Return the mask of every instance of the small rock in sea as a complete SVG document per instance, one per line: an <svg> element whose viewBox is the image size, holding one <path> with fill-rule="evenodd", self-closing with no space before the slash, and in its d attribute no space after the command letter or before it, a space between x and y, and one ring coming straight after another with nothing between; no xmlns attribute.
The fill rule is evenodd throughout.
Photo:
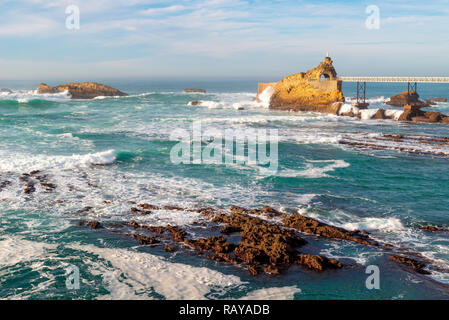
<svg viewBox="0 0 449 320"><path fill-rule="evenodd" d="M195 101L191 101L187 104L190 106L198 106L202 104L204 102L202 101L197 100Z"/></svg>
<svg viewBox="0 0 449 320"><path fill-rule="evenodd" d="M184 92L187 93L206 93L206 90L202 89L192 88L188 89L184 89Z"/></svg>
<svg viewBox="0 0 449 320"><path fill-rule="evenodd" d="M26 194L31 194L35 192L35 190L34 183L32 182L28 182L27 186L25 187L24 192Z"/></svg>
<svg viewBox="0 0 449 320"><path fill-rule="evenodd" d="M1 182L0 183L0 192L5 188L10 185L13 184L9 181L3 181Z"/></svg>
<svg viewBox="0 0 449 320"><path fill-rule="evenodd" d="M422 230L424 230L432 232L436 232L449 231L449 230L438 226L424 225L426 226L420 226L419 228Z"/></svg>
<svg viewBox="0 0 449 320"><path fill-rule="evenodd" d="M12 92L13 91L7 88L2 88L1 90L0 88L0 93L9 93L7 94L12 93Z"/></svg>
<svg viewBox="0 0 449 320"><path fill-rule="evenodd" d="M102 225L97 221L80 221L79 223L78 221L78 226L84 226L89 227L93 229L98 229L102 228Z"/></svg>
<svg viewBox="0 0 449 320"><path fill-rule="evenodd" d="M132 234L129 236L131 236L137 239L140 245L152 245L160 243L160 241L155 238L157 237L145 236L138 234Z"/></svg>
<svg viewBox="0 0 449 320"><path fill-rule="evenodd" d="M166 245L164 248L165 251L168 252L172 252L176 251L176 247L172 246L170 246Z"/></svg>
<svg viewBox="0 0 449 320"><path fill-rule="evenodd" d="M129 210L133 213L135 213L143 215L147 215L153 213L149 210L144 210L133 207Z"/></svg>

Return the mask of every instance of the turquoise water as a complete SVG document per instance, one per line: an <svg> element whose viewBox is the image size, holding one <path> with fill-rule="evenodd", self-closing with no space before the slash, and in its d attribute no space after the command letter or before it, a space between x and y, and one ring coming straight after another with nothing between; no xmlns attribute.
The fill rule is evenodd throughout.
<svg viewBox="0 0 449 320"><path fill-rule="evenodd" d="M0 191L0 298L47 299L130 299L239 298L243 297L299 299L448 299L449 233L426 233L417 227L422 224L449 225L449 176L449 146L424 144L414 140L404 142L407 148L417 152L402 152L400 142L379 142L382 133L427 136L449 136L449 126L355 119L309 113L293 113L269 111L264 104L253 102L256 81L116 81L107 83L131 94L129 97L71 101L64 96L37 96L27 90L38 85L30 82L0 83L0 87L10 87L15 93L0 96L0 182L9 181ZM308 250L340 259L345 265L343 270L315 273L296 266L278 277L266 276L252 277L240 267L220 264L183 252L168 254L161 248L138 247L134 239L106 230L93 230L76 226L79 220L97 220L106 225L133 219L143 223L157 225L179 225L195 233L194 223L202 218L195 213L163 211L148 216L136 217L129 214L130 202L144 202L160 205L227 207L233 205L256 207L267 205L290 212L296 212L351 229L365 229L379 241L395 245L397 251L427 258L433 275L426 277L411 273L388 259L389 252L356 244L304 236L309 241ZM201 120L203 129L279 129L279 169L274 176L265 176L260 166L239 164L173 164L170 160L170 149L179 142L169 137L176 128L190 130L194 120ZM33 170L38 170L57 186L53 193L38 186L32 195L23 194L24 184L18 177ZM368 84L368 94L373 108L384 107L385 98L406 89L403 85ZM424 98L449 97L449 85L422 85L417 88ZM380 290L367 290L365 268L376 264L380 269ZM66 269L69 265L76 266L80 273L80 289L66 288ZM338 143L343 140L388 145L388 150L357 149ZM202 87L208 89L208 94L182 94L184 87ZM344 84L345 97L354 96L355 85ZM432 109L449 114L449 104L439 104ZM208 101L205 106L187 106L193 100ZM438 155L425 154L438 151ZM90 210L78 212L88 206Z"/></svg>

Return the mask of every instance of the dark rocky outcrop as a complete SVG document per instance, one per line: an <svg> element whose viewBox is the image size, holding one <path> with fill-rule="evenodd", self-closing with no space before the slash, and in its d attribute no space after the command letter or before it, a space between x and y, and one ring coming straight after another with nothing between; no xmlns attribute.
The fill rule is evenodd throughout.
<svg viewBox="0 0 449 320"><path fill-rule="evenodd" d="M204 101L197 100L196 101L192 101L187 104L190 106L198 106L202 104L203 102Z"/></svg>
<svg viewBox="0 0 449 320"><path fill-rule="evenodd" d="M4 191L2 190L4 189L12 184L11 181L5 180L6 181L1 181L0 184L0 192Z"/></svg>
<svg viewBox="0 0 449 320"><path fill-rule="evenodd" d="M431 274L430 272L423 269L424 267L425 269L426 265L413 259L406 257L396 255L392 255L391 254L390 259L398 263L406 265L411 267L415 272L426 275Z"/></svg>
<svg viewBox="0 0 449 320"><path fill-rule="evenodd" d="M160 241L155 238L157 237L153 236L146 236L138 234L130 234L130 236L136 238L138 241L140 245L154 245L160 243Z"/></svg>
<svg viewBox="0 0 449 320"><path fill-rule="evenodd" d="M449 229L438 226L426 225L422 226L419 226L419 229L432 232L440 232L449 231Z"/></svg>
<svg viewBox="0 0 449 320"><path fill-rule="evenodd" d="M79 223L78 221L78 226L83 226L88 227L92 229L98 229L102 228L102 226L100 222L96 221L80 221Z"/></svg>
<svg viewBox="0 0 449 320"><path fill-rule="evenodd" d="M367 234L362 233L359 231L350 231L323 223L311 218L306 217L299 214L292 214L290 215L285 215L282 220L285 226L292 228L305 233L313 234L332 239L337 239L350 241L365 245L369 245L378 246L377 242L369 238Z"/></svg>
<svg viewBox="0 0 449 320"><path fill-rule="evenodd" d="M7 88L1 88L0 91L0 93L9 93L7 94L12 93L12 90L11 90Z"/></svg>
<svg viewBox="0 0 449 320"><path fill-rule="evenodd" d="M337 72L333 66L331 58L327 57L317 67L305 73L300 73L288 76L275 85L273 94L270 101L270 109L320 112L333 114L337 114L342 104L345 100L341 88L341 81L337 79Z"/></svg>
<svg viewBox="0 0 449 320"><path fill-rule="evenodd" d="M404 107L405 105L409 105L419 107L424 107L429 106L429 104L423 101L419 100L419 95L417 92L413 91L403 91L402 93L391 97L390 101L385 102L387 103L385 104L397 107Z"/></svg>
<svg viewBox="0 0 449 320"><path fill-rule="evenodd" d="M127 94L120 91L120 90L101 84L93 82L85 82L81 83L68 83L60 85L56 87L52 87L47 85L48 84L41 83L37 89L38 94L44 94L61 92L68 91L70 94L72 99L92 99L96 97L103 96L127 96Z"/></svg>
<svg viewBox="0 0 449 320"><path fill-rule="evenodd" d="M321 272L327 269L335 269L342 268L342 263L336 260L327 258L319 255L304 254L300 254L299 253L298 258L294 263L302 265L310 269Z"/></svg>
<svg viewBox="0 0 449 320"><path fill-rule="evenodd" d="M171 206L159 207L147 204L141 204L140 207L165 209L169 208L180 209L184 211L194 211L202 214L213 223L223 225L222 232L226 230L225 235L229 232L239 232L241 239L235 244L223 236L212 236L204 238L194 239L184 230L176 226L157 227L140 225L134 221L129 224L133 228L145 230L163 239L169 240L186 245L199 254L213 260L243 265L247 268L251 275L257 275L262 271L266 273L276 275L293 264L301 265L316 271L322 271L331 268L341 268L342 266L340 262L318 255L300 254L296 249L308 243L294 231L281 226L275 223L256 217L259 215L275 217L283 214L272 208L267 206L260 209L246 209L235 206L231 207L228 214L220 213L211 208L206 208L191 210ZM153 241L152 237L133 235L145 244L149 238ZM171 252L172 248L166 248L166 251Z"/></svg>

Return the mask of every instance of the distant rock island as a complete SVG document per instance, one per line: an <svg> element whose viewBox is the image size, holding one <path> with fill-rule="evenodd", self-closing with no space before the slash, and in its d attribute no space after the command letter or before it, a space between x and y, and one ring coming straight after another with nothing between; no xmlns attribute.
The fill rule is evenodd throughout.
<svg viewBox="0 0 449 320"><path fill-rule="evenodd" d="M42 83L38 86L37 91L40 94L50 94L67 91L70 93L72 99L92 99L96 97L103 96L127 96L127 94L117 89L101 84L93 82L85 82L81 83L68 83L64 84L54 87L52 87L44 83Z"/></svg>
<svg viewBox="0 0 449 320"><path fill-rule="evenodd" d="M189 89L184 89L184 92L187 93L206 93L206 90L202 89L191 88Z"/></svg>

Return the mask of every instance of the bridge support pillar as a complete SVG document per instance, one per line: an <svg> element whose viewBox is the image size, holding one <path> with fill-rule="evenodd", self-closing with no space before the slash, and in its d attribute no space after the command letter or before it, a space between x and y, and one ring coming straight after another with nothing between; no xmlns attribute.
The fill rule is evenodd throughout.
<svg viewBox="0 0 449 320"><path fill-rule="evenodd" d="M416 92L417 94L417 82L411 83L412 82L408 82L408 95L410 98L411 92Z"/></svg>
<svg viewBox="0 0 449 320"><path fill-rule="evenodd" d="M357 101L354 105L360 109L366 109L369 105L370 104L366 103L366 82L357 82Z"/></svg>

